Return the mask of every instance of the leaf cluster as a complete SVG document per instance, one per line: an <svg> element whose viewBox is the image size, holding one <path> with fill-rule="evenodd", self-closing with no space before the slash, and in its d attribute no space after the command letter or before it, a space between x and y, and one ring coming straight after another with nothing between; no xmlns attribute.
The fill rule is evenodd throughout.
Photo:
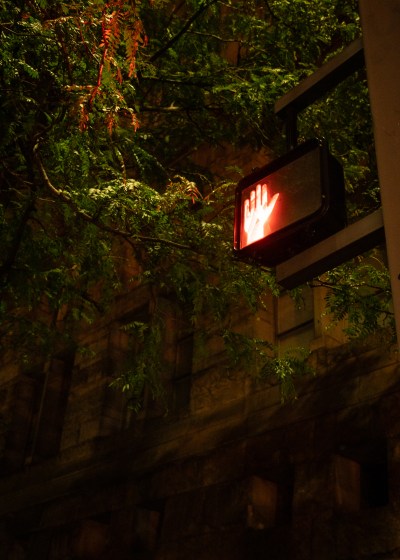
<svg viewBox="0 0 400 560"><path fill-rule="evenodd" d="M139 265L136 280L174 297L186 310L195 327L204 313L224 328L228 313L244 305L253 310L263 304L262 297L266 290L279 293L271 271L253 268L233 260L231 252L234 183L226 161L216 171L199 164L202 154L211 147L231 145L248 152L263 148L278 153L283 150L282 125L273 115L273 105L278 98L360 33L356 3L342 0L245 0L222 2L218 0L188 0L184 2L109 0L60 1L0 0L0 118L3 126L0 141L0 241L2 249L0 264L0 334L4 348L16 342L26 356L39 345L47 352L54 350L56 333L73 339L83 319L91 320L101 313L124 284L123 271L132 259ZM365 82L360 75L305 112L299 124L302 139L320 133L328 137L334 152L345 162L351 213L358 215L379 204ZM145 376L145 368L136 364L137 383ZM332 285L340 284L339 276L332 278ZM129 387L135 394L136 382Z"/></svg>
<svg viewBox="0 0 400 560"><path fill-rule="evenodd" d="M349 262L328 272L323 279L317 280L316 285L324 286L329 288L326 298L327 312L336 323L345 320L347 324L344 328L350 339L364 339L371 335L381 334L382 338L392 340L395 332L394 317L391 294L389 273L385 265L381 249L377 249L363 258L359 258L357 263Z"/></svg>

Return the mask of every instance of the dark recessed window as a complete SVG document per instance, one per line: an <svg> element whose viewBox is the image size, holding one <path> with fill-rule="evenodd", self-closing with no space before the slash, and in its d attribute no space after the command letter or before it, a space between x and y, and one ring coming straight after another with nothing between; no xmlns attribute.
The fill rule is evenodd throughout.
<svg viewBox="0 0 400 560"><path fill-rule="evenodd" d="M335 455L336 503L342 511L354 511L364 508L371 508L384 506L389 503L388 475L387 454L386 443L380 440L359 446L350 447L342 447L345 454Z"/></svg>
<svg viewBox="0 0 400 560"><path fill-rule="evenodd" d="M361 486L361 507L379 507L387 505L389 501L388 488L387 460L382 460L377 462L367 463L361 465L361 478L360 482Z"/></svg>

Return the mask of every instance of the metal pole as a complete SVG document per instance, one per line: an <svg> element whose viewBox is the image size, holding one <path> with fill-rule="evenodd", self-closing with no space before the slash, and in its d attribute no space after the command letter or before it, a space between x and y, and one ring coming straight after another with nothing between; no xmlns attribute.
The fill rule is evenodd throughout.
<svg viewBox="0 0 400 560"><path fill-rule="evenodd" d="M395 317L398 343L400 345L400 43L399 39L400 21L400 0L360 0L359 5L364 41L364 52L373 120L378 170L381 192L382 207Z"/></svg>
<svg viewBox="0 0 400 560"><path fill-rule="evenodd" d="M289 107L286 116L286 143L288 152L295 148L297 145L298 136L297 123L297 110L293 107Z"/></svg>

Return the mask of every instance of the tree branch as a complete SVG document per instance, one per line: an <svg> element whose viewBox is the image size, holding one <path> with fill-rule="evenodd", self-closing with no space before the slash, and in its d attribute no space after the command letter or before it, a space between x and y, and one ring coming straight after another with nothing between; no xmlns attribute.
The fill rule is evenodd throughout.
<svg viewBox="0 0 400 560"><path fill-rule="evenodd" d="M36 188L34 182L34 175L32 161L29 153L21 144L21 151L26 161L28 174L30 180L26 181L16 173L9 170L7 166L3 162L3 166L7 172L18 179L25 187L28 186L30 191L27 200L26 205L23 211L16 229L15 234L4 260L0 266L0 275L5 276L7 282L7 274L11 269L17 257L18 252L22 243L25 229L30 218L35 209L36 195L37 197Z"/></svg>
<svg viewBox="0 0 400 560"><path fill-rule="evenodd" d="M53 195L67 204L85 221L94 225L103 231L123 238L135 249L138 242L159 243L182 250L196 251L193 247L166 239L155 237L139 235L135 235L128 231L121 230L115 227L110 226L101 221L96 217L81 209L67 192L57 189L51 182L48 176L38 151L39 146L37 143L33 150L33 156L44 182L46 186Z"/></svg>
<svg viewBox="0 0 400 560"><path fill-rule="evenodd" d="M339 285L332 282L325 281L318 278L309 283L310 288L318 288L323 287L339 292L343 290L343 285ZM363 287L374 291L374 294L369 294L365 296L360 296L361 298L366 297L370 295L377 296L384 294L390 296L391 292L390 288L386 288L370 284L359 282L357 287Z"/></svg>
<svg viewBox="0 0 400 560"><path fill-rule="evenodd" d="M23 212L10 248L6 257L2 264L0 266L0 275L7 275L13 264L14 263L21 244L25 228L28 222L35 207L35 197L33 193L29 198L26 206Z"/></svg>
<svg viewBox="0 0 400 560"><path fill-rule="evenodd" d="M272 18L278 21L280 21L280 18L275 14L270 5L268 0L264 0L266 6Z"/></svg>
<svg viewBox="0 0 400 560"><path fill-rule="evenodd" d="M209 81L207 82L197 81L189 79L182 79L182 80L171 78L165 78L162 76L146 76L142 75L142 80L157 82L161 83L178 85L187 86L191 86L203 88L211 87L215 84Z"/></svg>
<svg viewBox="0 0 400 560"><path fill-rule="evenodd" d="M202 36L210 38L213 38L221 42L226 43L240 43L240 41L236 38L224 38L214 34L196 31L189 32L195 35Z"/></svg>
<svg viewBox="0 0 400 560"><path fill-rule="evenodd" d="M216 3L219 0L209 0L208 2L204 1L200 6L197 11L192 14L187 20L183 26L177 34L173 37L160 49L150 57L150 62L153 62L165 54L180 38L202 14L204 12L212 5Z"/></svg>

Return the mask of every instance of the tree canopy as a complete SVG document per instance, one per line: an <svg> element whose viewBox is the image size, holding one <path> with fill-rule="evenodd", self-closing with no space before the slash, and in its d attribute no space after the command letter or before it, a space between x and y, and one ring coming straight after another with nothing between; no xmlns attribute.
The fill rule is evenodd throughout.
<svg viewBox="0 0 400 560"><path fill-rule="evenodd" d="M199 164L198 153L209 147L230 146L249 154L263 149L280 155L284 150L283 124L273 115L274 101L361 34L356 0L189 0L173 2L164 0L50 0L0 0L0 119L3 127L0 142L0 290L0 333L3 347L16 346L27 356L37 346L45 353L53 350L60 332L70 338L82 318L93 320L122 288L124 261L135 261L139 267L131 280L169 291L185 306L194 322L199 314L209 310L222 325L227 307L240 298L254 310L266 289L278 293L272 271L250 267L232 259L233 187L244 171L237 168L211 170ZM357 217L380 205L366 81L361 71L300 115L300 139L322 134L345 167L349 215ZM352 273L335 271L323 281L332 288L330 307L340 317L357 309L355 335L375 328L389 309L390 292L384 268L375 269L373 283L366 263L363 268L351 266Z"/></svg>

